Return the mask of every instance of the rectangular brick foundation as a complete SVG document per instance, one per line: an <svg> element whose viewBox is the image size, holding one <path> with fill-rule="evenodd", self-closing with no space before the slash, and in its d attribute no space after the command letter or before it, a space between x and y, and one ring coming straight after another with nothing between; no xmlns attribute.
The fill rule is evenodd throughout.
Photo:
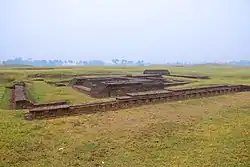
<svg viewBox="0 0 250 167"><path fill-rule="evenodd" d="M142 93L137 95L133 94L122 97L117 97L116 100L111 100L104 102L98 102L85 104L71 105L62 105L50 107L43 107L31 109L29 113L29 118L34 119L38 119L53 118L57 117L75 115L84 114L88 114L98 112L103 112L111 110L116 110L129 108L143 105L148 104L159 103L171 101L181 100L195 98L214 96L219 95L246 91L250 91L250 86L244 85L215 85L215 86L180 89L176 89L173 91L163 91L156 93L152 93L147 92L143 94Z"/></svg>

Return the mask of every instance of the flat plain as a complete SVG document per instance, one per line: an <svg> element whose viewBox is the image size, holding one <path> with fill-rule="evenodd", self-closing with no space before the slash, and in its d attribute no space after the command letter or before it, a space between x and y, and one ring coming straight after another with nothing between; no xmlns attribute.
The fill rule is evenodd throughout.
<svg viewBox="0 0 250 167"><path fill-rule="evenodd" d="M50 68L0 67L0 97L1 101L0 110L0 166L46 167L53 166L61 167L66 166L108 166L112 167L121 166L151 167L170 166L215 166L246 167L250 165L250 93L248 92L205 98L180 101L145 106L123 110L60 118L49 120L38 120L30 121L24 120L25 110L9 111L10 92L6 87L16 80L22 80L28 83L32 97L37 101L42 102L57 100L67 100L71 103L83 103L96 100L74 90L68 87L55 87L37 79L42 78L46 81L55 81L73 79L71 75L82 74L133 73L131 74L141 73L145 69L158 69L162 68L169 69L171 73L207 75L213 78L208 80L199 80L183 87L214 84L250 84L250 68L210 65L179 67L74 67Z"/></svg>

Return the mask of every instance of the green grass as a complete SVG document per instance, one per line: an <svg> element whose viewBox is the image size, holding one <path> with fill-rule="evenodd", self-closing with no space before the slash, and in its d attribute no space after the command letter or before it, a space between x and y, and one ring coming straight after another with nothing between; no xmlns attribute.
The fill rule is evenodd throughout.
<svg viewBox="0 0 250 167"><path fill-rule="evenodd" d="M11 90L10 89L6 89L3 85L1 86L0 84L0 103L1 101L0 106L0 108L4 109L8 109L9 107L10 102L10 98Z"/></svg>
<svg viewBox="0 0 250 167"><path fill-rule="evenodd" d="M34 81L34 78L29 78L28 75L35 74L66 74L70 75L81 74L90 74L125 73L130 73L135 74L142 73L144 69L157 69L162 68L169 69L173 73L179 74L202 75L208 75L213 79L205 80L199 80L183 78L173 77L165 77L172 79L178 79L190 81L196 81L191 84L177 86L180 87L190 87L203 85L218 84L250 84L250 77L248 72L250 69L248 66L243 68L239 67L221 66L209 65L211 66L201 66L179 67L157 67L152 66L148 67L66 67L50 69L42 68L38 70L32 70L32 68L28 70L17 70L14 68L0 69L0 73L4 74L4 76L10 80L16 79L17 80L23 80L28 82L30 81ZM70 88L57 88L50 85L47 85L41 82L34 82L33 87L35 87L31 92L35 99L42 102L46 102L56 100L68 100L72 103L79 103L91 101L95 101L95 100L81 93L75 91ZM73 78L69 76L64 78L52 77L45 77L44 79L47 81L52 81L69 80ZM55 93L51 92L55 91Z"/></svg>
<svg viewBox="0 0 250 167"><path fill-rule="evenodd" d="M164 104L150 105L124 110L61 118L50 120L40 120L28 121L24 120L24 111L12 111L0 109L0 166L43 167L85 166L90 167L94 166L111 167L127 166L144 167L164 167L168 166L197 167L205 166L210 167L250 167L250 100L250 94L246 92L229 95L165 103ZM160 67L118 67L65 67L65 68L30 70L18 70L11 68L0 68L0 73L4 73L6 78L20 79L29 81L30 92L37 101L43 102L67 99L72 103L80 103L95 100L68 87L55 87L42 81L33 81L27 75L38 73L65 73L69 74L90 73L139 73L147 68L162 68ZM222 84L226 83L235 84L250 84L249 68L234 68L227 66L194 66L192 67L165 67L174 73L187 74L209 75L213 79L200 81L184 86L192 86L208 84ZM7 103L9 96L3 96ZM51 80L58 80L58 78L51 78Z"/></svg>
<svg viewBox="0 0 250 167"><path fill-rule="evenodd" d="M1 100L4 95L5 91L5 87L0 85L0 98Z"/></svg>
<svg viewBox="0 0 250 167"><path fill-rule="evenodd" d="M71 103L83 103L95 101L100 101L104 99L98 99L92 98L85 94L80 92L76 91L70 87L58 87L51 85L48 84L42 81L33 81L29 86L29 91L35 101L40 102L48 102L55 101L66 100L70 102Z"/></svg>

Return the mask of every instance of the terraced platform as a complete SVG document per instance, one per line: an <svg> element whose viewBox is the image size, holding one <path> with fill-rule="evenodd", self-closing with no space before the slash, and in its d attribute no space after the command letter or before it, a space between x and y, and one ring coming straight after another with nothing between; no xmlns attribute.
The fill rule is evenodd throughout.
<svg viewBox="0 0 250 167"><path fill-rule="evenodd" d="M103 102L99 102L83 104L71 105L61 105L50 107L45 107L35 108L30 110L28 116L31 119L40 119L55 118L64 116L95 113L96 112L103 112L111 110L116 110L134 107L137 106L155 103L172 101L189 99L193 98L197 98L213 96L225 94L241 92L246 91L250 91L250 86L246 85L214 85L212 86L202 86L193 88L173 89L157 91L149 91L137 93L128 93L127 96L119 97L118 96L115 100L111 100Z"/></svg>

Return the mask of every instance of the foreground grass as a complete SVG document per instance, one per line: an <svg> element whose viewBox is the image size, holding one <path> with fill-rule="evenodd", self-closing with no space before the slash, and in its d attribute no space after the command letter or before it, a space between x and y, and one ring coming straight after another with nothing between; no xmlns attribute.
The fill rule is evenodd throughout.
<svg viewBox="0 0 250 167"><path fill-rule="evenodd" d="M249 142L250 114L249 93L239 93L234 96L230 95L162 104L145 106L133 109L79 116L62 118L53 120L29 121L23 120L23 114L19 111L13 112L0 110L0 161L3 166L45 166L43 167L56 166L60 167L67 166L136 166L140 167L149 166L198 166L239 166L246 167L250 165L250 146Z"/></svg>

